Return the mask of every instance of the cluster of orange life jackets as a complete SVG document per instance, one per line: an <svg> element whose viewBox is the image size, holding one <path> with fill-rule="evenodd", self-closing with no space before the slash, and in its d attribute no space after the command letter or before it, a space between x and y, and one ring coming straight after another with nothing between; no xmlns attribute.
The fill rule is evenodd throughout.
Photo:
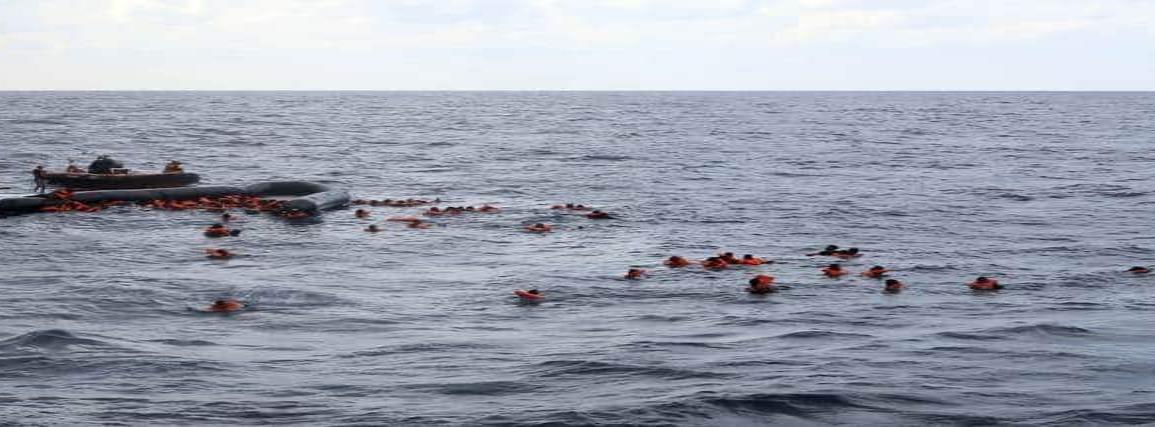
<svg viewBox="0 0 1155 427"><path fill-rule="evenodd" d="M435 207L430 208L424 212L425 216L458 215L466 213L495 213L500 211L501 209L487 204L479 207L469 206L447 207L443 208Z"/></svg>
<svg viewBox="0 0 1155 427"><path fill-rule="evenodd" d="M264 199L254 196L231 195L218 197L201 197L197 199L180 201L156 199L143 203L148 207L165 210L190 210L201 209L211 211L223 211L231 209L242 209L252 211L268 212L280 210L282 201Z"/></svg>
<svg viewBox="0 0 1155 427"><path fill-rule="evenodd" d="M398 200L390 199L379 200L365 199L356 199L350 202L355 205L385 206L392 207L413 207L431 204L440 202L440 199L436 199L431 201L420 199L411 199L396 199Z"/></svg>

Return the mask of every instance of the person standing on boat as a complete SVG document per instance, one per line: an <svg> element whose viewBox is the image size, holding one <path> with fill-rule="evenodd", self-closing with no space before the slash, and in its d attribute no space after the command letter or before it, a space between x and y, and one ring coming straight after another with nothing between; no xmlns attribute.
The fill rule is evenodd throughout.
<svg viewBox="0 0 1155 427"><path fill-rule="evenodd" d="M172 160L164 167L163 173L169 174L170 173L183 173L182 163L176 160Z"/></svg>
<svg viewBox="0 0 1155 427"><path fill-rule="evenodd" d="M46 172L43 165L38 165L32 172L34 179L34 191L38 193L43 193L46 189Z"/></svg>

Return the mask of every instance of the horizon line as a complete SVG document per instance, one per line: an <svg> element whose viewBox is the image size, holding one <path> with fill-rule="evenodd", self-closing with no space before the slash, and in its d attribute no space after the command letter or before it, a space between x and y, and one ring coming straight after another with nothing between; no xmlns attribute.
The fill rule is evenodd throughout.
<svg viewBox="0 0 1155 427"><path fill-rule="evenodd" d="M0 93L7 92L740 92L817 93L815 92L870 93L1001 93L1136 93L1155 92L1155 89L985 89L0 89Z"/></svg>

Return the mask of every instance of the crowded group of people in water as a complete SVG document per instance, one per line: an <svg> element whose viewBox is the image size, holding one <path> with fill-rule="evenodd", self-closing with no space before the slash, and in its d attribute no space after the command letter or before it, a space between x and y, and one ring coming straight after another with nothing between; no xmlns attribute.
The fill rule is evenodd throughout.
<svg viewBox="0 0 1155 427"><path fill-rule="evenodd" d="M154 200L137 202L113 201L85 203L71 199L75 193L67 189L60 189L46 196L60 200L60 204L40 208L44 212L97 212L115 206L133 205L158 210L203 210L222 214L218 221L202 231L209 238L236 237L242 232L227 225L233 218L229 211L238 210L251 214L274 213L288 219L310 218L314 213L283 210L282 202L258 197L235 195L215 197L203 197L193 200ZM773 260L749 254L739 257L730 251L698 260L691 260L681 256L671 256L662 263L666 268L673 270L697 266L710 271L755 267L773 264ZM824 248L806 255L812 257L828 257L838 261L820 267L819 274L830 279L837 279L854 274L840 263L859 259L864 256L859 249L852 247L844 249L836 245L829 245ZM424 217L434 217L500 213L501 208L487 204L479 206L466 206L428 207L419 214ZM892 271L881 265L875 265L857 273L863 278L881 281L881 291L892 294L900 292L907 286L898 279L890 277ZM756 273L746 281L745 291L757 295L771 294L790 287L777 284L774 276L754 269ZM356 199L352 203L359 206L401 207L405 208L439 204L441 200L409 199ZM580 204L566 203L551 205L551 210L577 215L593 220L614 219L609 213ZM214 302L207 310L212 312L229 313L249 307L247 303L233 299L221 299ZM433 224L416 216L391 216L384 221L401 223L412 230L430 228ZM966 284L971 289L977 291L996 291L1004 289L997 279L981 276ZM538 289L523 290L518 289L513 293L524 301L539 302L547 297ZM210 248L205 250L205 257L215 260L228 260L237 255L225 248ZM541 234L554 232L554 225L541 222L522 225L524 232ZM641 268L630 268L623 277L627 280L644 280L650 276L650 272ZM362 207L358 207L353 214L357 219L371 219L374 213ZM1134 266L1126 271L1133 274L1150 274L1152 269L1142 266ZM378 224L370 224L364 230L371 233L384 231Z"/></svg>
<svg viewBox="0 0 1155 427"><path fill-rule="evenodd" d="M732 252L726 252L699 260L692 260L682 256L672 255L661 263L668 269L675 270L697 266L710 271L719 271L734 268L753 267L773 264L774 261L748 253L739 258ZM881 293L896 294L906 288L906 284L895 278L889 277L892 271L881 265L875 265L858 272L858 276L868 279L877 280L881 283ZM764 295L790 289L790 286L776 284L776 278L759 270L750 270L756 274L746 281L744 291L756 295ZM863 256L858 248L841 249L838 245L828 245L822 250L806 254L811 257L829 257L844 261L854 260ZM980 276L965 285L971 290L979 292L998 291L1004 289L997 279L984 276ZM854 274L840 263L836 262L825 265L819 269L819 274L829 279L838 279ZM526 302L539 302L545 300L545 295L539 289L523 290L518 289L513 293ZM651 276L650 271L642 268L629 268L623 278L632 281L643 280ZM1129 273L1139 275L1150 274L1152 269L1142 266L1134 266L1125 271Z"/></svg>

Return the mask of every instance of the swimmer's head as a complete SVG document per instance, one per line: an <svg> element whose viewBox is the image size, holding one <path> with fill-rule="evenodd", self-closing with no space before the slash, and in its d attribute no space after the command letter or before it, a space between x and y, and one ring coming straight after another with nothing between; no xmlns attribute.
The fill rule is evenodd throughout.
<svg viewBox="0 0 1155 427"><path fill-rule="evenodd" d="M833 251L839 249L839 246L835 245L829 245L825 247L825 250L829 251Z"/></svg>
<svg viewBox="0 0 1155 427"><path fill-rule="evenodd" d="M874 265L876 266L871 267L870 270L875 271L884 270L886 269L882 266Z"/></svg>
<svg viewBox="0 0 1155 427"><path fill-rule="evenodd" d="M859 252L859 249L853 247L848 249L845 251L849 254L855 254Z"/></svg>
<svg viewBox="0 0 1155 427"><path fill-rule="evenodd" d="M841 269L841 268L840 264L834 263L836 264L831 264L827 266L827 268L836 270Z"/></svg>

